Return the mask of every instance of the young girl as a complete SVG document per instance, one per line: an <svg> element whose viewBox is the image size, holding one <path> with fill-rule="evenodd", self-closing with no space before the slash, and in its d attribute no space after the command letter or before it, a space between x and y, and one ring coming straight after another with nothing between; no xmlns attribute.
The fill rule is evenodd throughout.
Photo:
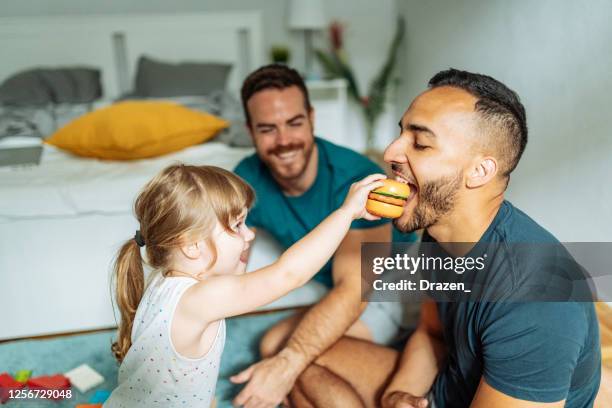
<svg viewBox="0 0 612 408"><path fill-rule="evenodd" d="M347 232L352 221L358 218L379 219L365 212L365 204L369 191L382 185L380 181L385 175L371 175L352 186L343 205L306 236L286 251L274 264L244 275L249 246L255 234L245 226L245 217L254 200L253 190L239 177L228 171L213 166L191 166L178 164L168 167L145 186L135 202L135 213L141 229L121 247L115 266L116 298L121 314L118 338L112 349L119 362L118 386L105 403L105 407L133 407L210 406L213 399L225 337L225 318L246 313L272 301L307 282L331 257ZM147 264L153 268L152 279L146 286L140 247L145 247Z"/></svg>

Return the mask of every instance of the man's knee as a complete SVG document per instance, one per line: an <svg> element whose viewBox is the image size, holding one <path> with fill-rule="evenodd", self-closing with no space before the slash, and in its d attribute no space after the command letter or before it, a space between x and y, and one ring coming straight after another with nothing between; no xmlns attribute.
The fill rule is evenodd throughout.
<svg viewBox="0 0 612 408"><path fill-rule="evenodd" d="M310 388L312 386L317 384L315 383L321 379L316 377L321 375L322 370L326 370L324 368L316 364L310 364L298 377L296 381L296 385L302 389L306 388Z"/></svg>
<svg viewBox="0 0 612 408"><path fill-rule="evenodd" d="M312 378L312 370L309 365L300 375L297 379L289 395L290 407L293 408L314 408L314 406L310 400L306 396L304 392L304 387L311 387Z"/></svg>
<svg viewBox="0 0 612 408"><path fill-rule="evenodd" d="M355 407L357 408L366 406L360 396L352 386L351 384L328 369L317 364L310 364L301 374L298 378L291 394L291 401L298 407Z"/></svg>
<svg viewBox="0 0 612 408"><path fill-rule="evenodd" d="M354 355L359 355L363 350L367 350L371 347L382 347L377 345L376 345L370 341L350 336L343 336L327 350L315 358L314 363L320 366L328 368L337 364L342 364L343 359L345 359L348 354L355 353Z"/></svg>
<svg viewBox="0 0 612 408"><path fill-rule="evenodd" d="M277 326L274 326L266 332L262 338L260 342L259 347L260 354L262 358L267 358L277 354L281 347L284 342L282 337L281 337Z"/></svg>
<svg viewBox="0 0 612 408"><path fill-rule="evenodd" d="M312 404L306 397L302 391L297 384L293 388L289 396L289 408L316 408Z"/></svg>
<svg viewBox="0 0 612 408"><path fill-rule="evenodd" d="M260 354L262 358L270 357L278 353L284 346L286 342L303 316L303 312L299 312L277 323L265 333L260 342L259 347Z"/></svg>

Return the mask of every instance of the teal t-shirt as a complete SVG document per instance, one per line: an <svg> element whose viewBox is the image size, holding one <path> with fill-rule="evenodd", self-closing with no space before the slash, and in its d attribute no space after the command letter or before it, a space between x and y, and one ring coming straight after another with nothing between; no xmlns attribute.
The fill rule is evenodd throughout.
<svg viewBox="0 0 612 408"><path fill-rule="evenodd" d="M497 258L485 272L483 292L507 293L509 301L488 302L484 301L436 302L448 355L446 361L434 383L433 390L437 406L441 408L469 406L475 394L481 377L492 387L515 398L540 402L552 402L566 399L566 407L591 407L599 388L601 364L598 323L593 302L541 301L537 293L533 293L534 302L515 294L538 288L545 291L555 279L555 271L545 267L543 251L549 244L562 246L553 236L520 210L505 200L493 221L475 248L491 257ZM422 241L435 245L436 241L425 231Z"/></svg>
<svg viewBox="0 0 612 408"><path fill-rule="evenodd" d="M247 217L247 224L253 227L265 229L272 235L287 249L313 229L332 212L341 206L352 183L374 173L383 173L382 169L373 162L358 153L320 138L314 138L318 151L318 164L317 175L313 185L300 196L285 196L265 165L255 153L242 160L234 171L254 188L256 195L256 202ZM330 260L313 278L329 287L333 286ZM358 229L375 227L390 222L385 219L374 221L360 220L353 221L351 228ZM394 234L394 240L415 241L415 234Z"/></svg>

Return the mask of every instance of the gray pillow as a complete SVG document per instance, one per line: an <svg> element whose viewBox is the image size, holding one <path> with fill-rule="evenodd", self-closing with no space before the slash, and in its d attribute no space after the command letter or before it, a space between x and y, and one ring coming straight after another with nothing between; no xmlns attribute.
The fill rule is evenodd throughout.
<svg viewBox="0 0 612 408"><path fill-rule="evenodd" d="M220 111L219 115L230 122L230 127L226 128L216 139L233 147L253 147L252 139L249 134L246 127L244 115L241 103L229 93L224 91L216 91L208 97L220 107Z"/></svg>
<svg viewBox="0 0 612 408"><path fill-rule="evenodd" d="M137 71L133 96L142 97L161 97L184 96L207 95L216 90L224 90L232 65L223 63L206 63L186 62L175 64L159 61L143 56L138 61Z"/></svg>
<svg viewBox="0 0 612 408"><path fill-rule="evenodd" d="M69 67L65 68L35 68L19 72L6 79L0 86L0 103L8 105L45 105L51 103L88 103L94 101L102 96L102 88L99 70L94 68L80 67Z"/></svg>

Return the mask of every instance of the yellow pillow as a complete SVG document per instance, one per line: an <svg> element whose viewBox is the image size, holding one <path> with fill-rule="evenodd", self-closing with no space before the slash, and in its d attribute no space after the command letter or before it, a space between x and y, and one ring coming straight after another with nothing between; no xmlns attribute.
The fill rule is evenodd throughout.
<svg viewBox="0 0 612 408"><path fill-rule="evenodd" d="M210 139L223 129L229 126L228 122L215 116L202 112L198 112L170 102L148 101L126 101L97 110L82 116L71 122L46 139L45 142L80 156L114 160L131 160L158 156L183 149Z"/></svg>

